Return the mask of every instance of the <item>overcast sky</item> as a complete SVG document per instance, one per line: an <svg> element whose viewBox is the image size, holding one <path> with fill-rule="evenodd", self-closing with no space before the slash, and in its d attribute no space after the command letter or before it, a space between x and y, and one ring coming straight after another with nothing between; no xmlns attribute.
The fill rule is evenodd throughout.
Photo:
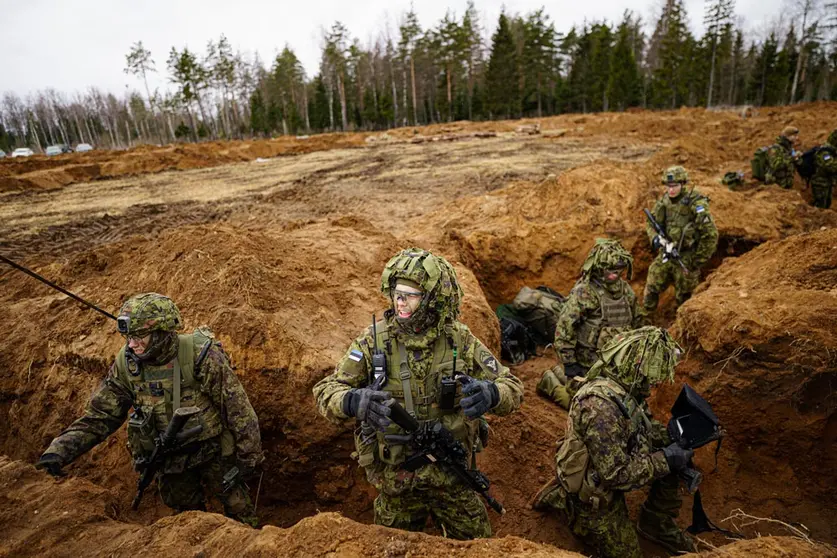
<svg viewBox="0 0 837 558"><path fill-rule="evenodd" d="M93 85L120 95L126 88L143 89L140 80L123 72L125 56L132 44L139 40L150 50L159 73L150 80L150 87L168 87L164 63L172 46L181 49L186 46L203 54L207 41L225 34L235 50L253 54L257 51L266 65L287 42L302 60L309 78L317 72L320 52L321 30L340 19L363 44L389 27L396 37L399 18L410 8L410 0L265 0L0 0L0 92L12 91L22 95L51 87L70 94ZM544 5L558 31L565 32L574 24L605 18L617 22L627 8L641 15L646 22L656 20L662 0L614 0L545 2L541 0L476 0L476 6L482 16L483 26L492 33L503 4L507 13L527 13ZM774 18L784 0L737 0L737 13L745 17L745 27L758 29ZM448 9L461 18L467 0L417 0L414 5L423 29L436 25ZM685 0L693 31L701 35L704 0Z"/></svg>

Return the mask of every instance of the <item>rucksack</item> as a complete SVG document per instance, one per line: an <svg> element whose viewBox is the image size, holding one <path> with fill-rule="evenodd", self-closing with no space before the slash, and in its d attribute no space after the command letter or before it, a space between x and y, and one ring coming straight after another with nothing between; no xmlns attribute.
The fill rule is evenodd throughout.
<svg viewBox="0 0 837 558"><path fill-rule="evenodd" d="M765 181L768 167L768 152L771 146L764 147L761 147L756 150L752 159L751 160L752 177L761 181Z"/></svg>
<svg viewBox="0 0 837 558"><path fill-rule="evenodd" d="M512 306L522 322L526 324L537 344L544 346L553 342L558 316L565 299L562 295L546 286L540 286L535 289L523 287L512 302Z"/></svg>
<svg viewBox="0 0 837 558"><path fill-rule="evenodd" d="M811 180L816 172L817 168L817 155L822 151L826 151L833 156L837 156L837 151L830 146L824 145L820 145L812 148L804 152L801 156L797 165L797 171L802 178L807 181Z"/></svg>
<svg viewBox="0 0 837 558"><path fill-rule="evenodd" d="M513 364L519 364L523 362L528 358L537 354L536 349L537 345L526 325L513 317L506 316L500 318L501 348L501 357Z"/></svg>

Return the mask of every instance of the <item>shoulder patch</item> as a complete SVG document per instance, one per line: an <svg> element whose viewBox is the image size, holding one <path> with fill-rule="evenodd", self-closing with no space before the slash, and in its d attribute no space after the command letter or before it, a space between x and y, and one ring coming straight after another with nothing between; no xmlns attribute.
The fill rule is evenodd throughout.
<svg viewBox="0 0 837 558"><path fill-rule="evenodd" d="M349 359L356 362L360 362L363 358L363 353L360 351L355 349L351 351L350 350L349 356L348 354Z"/></svg>
<svg viewBox="0 0 837 558"><path fill-rule="evenodd" d="M480 360L485 367L490 370L495 374L497 374L499 370L499 365L495 357L487 350L482 349L480 356Z"/></svg>
<svg viewBox="0 0 837 558"><path fill-rule="evenodd" d="M695 211L697 213L701 213L705 211L705 207L701 205L697 205L699 206L696 206Z"/></svg>

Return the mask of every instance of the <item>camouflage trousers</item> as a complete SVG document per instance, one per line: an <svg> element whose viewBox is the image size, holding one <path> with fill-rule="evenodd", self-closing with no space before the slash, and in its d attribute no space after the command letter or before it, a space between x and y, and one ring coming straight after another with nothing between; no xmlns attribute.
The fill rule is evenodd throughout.
<svg viewBox="0 0 837 558"><path fill-rule="evenodd" d="M242 481L225 493L222 487L223 475L233 467L232 460L222 459L215 459L179 473L160 474L157 479L160 494L164 503L178 512L190 510L206 510L204 489L215 495L224 507L224 515L253 527L258 527L258 519L247 488Z"/></svg>
<svg viewBox="0 0 837 558"><path fill-rule="evenodd" d="M832 193L833 187L831 183L823 184L812 182L813 205L816 207L826 209L830 208L832 201Z"/></svg>
<svg viewBox="0 0 837 558"><path fill-rule="evenodd" d="M563 366L559 364L552 368L545 371L535 390L540 394L550 399L561 407L567 410L574 395L583 384L583 382L573 379L568 379L564 373Z"/></svg>
<svg viewBox="0 0 837 558"><path fill-rule="evenodd" d="M460 484L447 488L414 489L396 496L390 496L381 492L374 501L374 524L410 531L423 531L429 516L446 537L461 540L491 537L492 531L486 509L477 493Z"/></svg>
<svg viewBox="0 0 837 558"><path fill-rule="evenodd" d="M651 313L655 311L659 302L659 295L663 292L673 283L674 285L676 302L678 306L688 300L700 281L700 270L690 271L687 275L677 263L671 260L663 263L662 256L658 256L650 265L645 288L643 305L646 312Z"/></svg>
<svg viewBox="0 0 837 558"><path fill-rule="evenodd" d="M637 528L630 519L624 493L616 493L611 503L604 507L596 509L582 502L574 494L568 497L567 514L572 532L594 551L598 558L642 558L643 555L639 544L637 529L646 537L671 549L694 550L693 544L675 523L682 501L679 491L678 478L674 473L653 482L649 495L641 510Z"/></svg>

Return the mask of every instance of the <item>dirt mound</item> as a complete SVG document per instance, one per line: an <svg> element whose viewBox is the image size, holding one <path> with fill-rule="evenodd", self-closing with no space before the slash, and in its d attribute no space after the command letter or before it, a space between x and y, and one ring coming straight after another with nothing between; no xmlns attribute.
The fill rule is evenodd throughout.
<svg viewBox="0 0 837 558"><path fill-rule="evenodd" d="M264 158L305 153L330 149L350 148L364 145L365 134L322 134L308 137L284 137L268 140L257 140L170 145L162 147L142 146L126 151L109 151L99 150L83 154L74 154L56 157L34 156L25 160L0 160L0 192L19 190L59 188L73 183L141 174L209 167Z"/></svg>
<svg viewBox="0 0 837 558"><path fill-rule="evenodd" d="M0 455L0 556L181 556L212 555L259 556L270 555L304 557L329 555L390 558L404 556L455 557L514 556L567 558L583 556L573 552L511 536L477 541L454 541L434 536L360 524L335 513L322 513L303 519L288 529L269 526L255 530L219 515L202 512L190 512L162 518L152 524L144 526L122 522L114 494L78 477L56 482L31 466ZM794 556L799 558L834 556L832 549L790 538L767 537L724 546L708 556Z"/></svg>
<svg viewBox="0 0 837 558"><path fill-rule="evenodd" d="M560 176L536 184L523 182L484 195L464 199L454 207L445 208L416 223L411 234L430 244L458 250L460 258L476 273L492 305L508 302L523 285L546 284L563 292L571 288L594 239L599 236L618 237L635 256L635 286L640 289L652 257L644 229L645 223L642 208L651 206L661 194L656 166L652 163L622 164L600 162L570 170ZM771 187L736 193L704 179L697 172L694 181L700 191L709 197L721 238L715 265L724 257L742 253L764 241L826 226L837 227L837 215L810 207L797 193Z"/></svg>
<svg viewBox="0 0 837 558"><path fill-rule="evenodd" d="M833 490L837 479L837 337L837 231L829 229L769 242L736 259L726 261L701 286L694 297L678 310L674 331L688 352L688 359L681 367L681 377L708 398L729 434L718 460L718 474L708 475L706 493L711 506L728 510L738 507L757 514L805 524L817 538L833 541L837 535L833 518L837 508ZM678 391L674 386L659 391L655 407L663 414ZM713 466L711 449L701 454L702 465L710 471Z"/></svg>

